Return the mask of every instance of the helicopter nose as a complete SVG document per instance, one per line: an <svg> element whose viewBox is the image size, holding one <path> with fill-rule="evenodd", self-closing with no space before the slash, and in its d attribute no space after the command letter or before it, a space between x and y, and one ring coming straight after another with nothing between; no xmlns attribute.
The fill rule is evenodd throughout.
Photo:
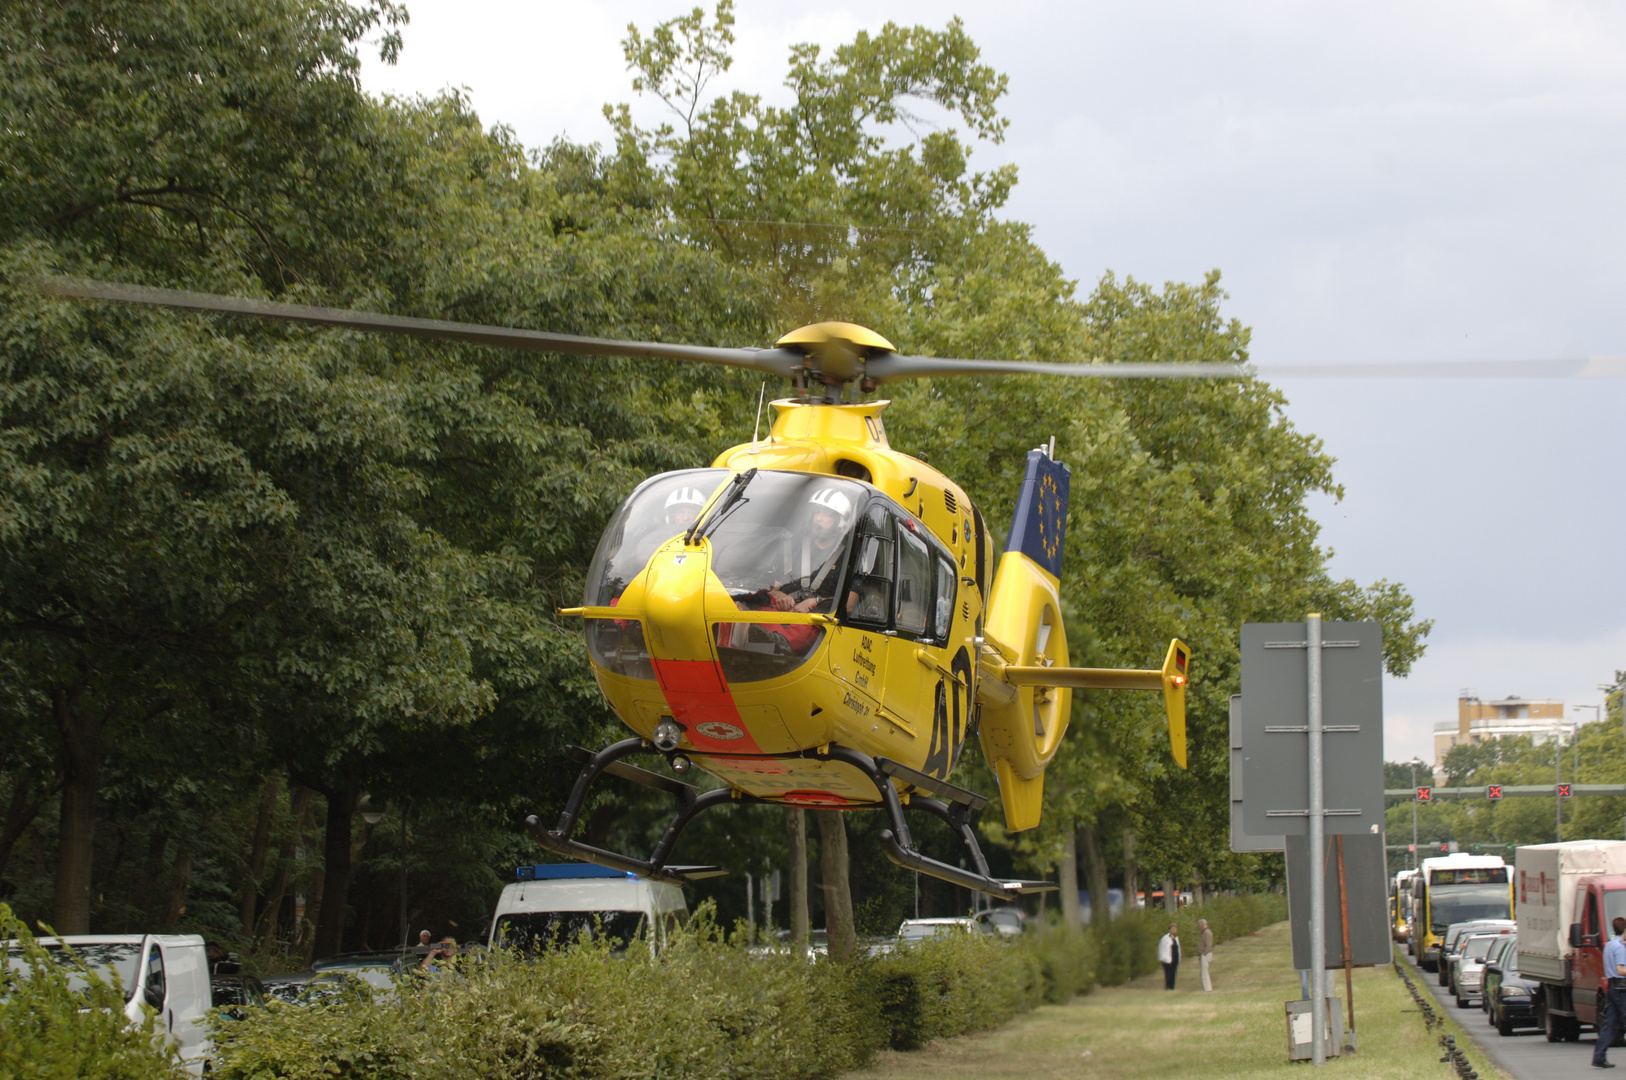
<svg viewBox="0 0 1626 1080"><path fill-rule="evenodd" d="M662 551L654 557L648 571L645 600L647 640L653 657L667 661L715 661L705 616L705 594L707 590L709 558L704 550L690 549L676 552Z"/></svg>

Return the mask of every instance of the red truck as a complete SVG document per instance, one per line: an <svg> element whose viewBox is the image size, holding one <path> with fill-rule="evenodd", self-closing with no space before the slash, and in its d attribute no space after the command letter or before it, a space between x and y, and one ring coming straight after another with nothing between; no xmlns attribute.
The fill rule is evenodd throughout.
<svg viewBox="0 0 1626 1080"><path fill-rule="evenodd" d="M1578 1041L1583 1025L1596 1026L1604 979L1601 950L1611 935L1609 927L1615 917L1626 916L1626 841L1588 840L1518 847L1514 885L1517 916L1519 973L1542 984L1541 996L1536 1003L1537 1018L1549 1041Z"/></svg>

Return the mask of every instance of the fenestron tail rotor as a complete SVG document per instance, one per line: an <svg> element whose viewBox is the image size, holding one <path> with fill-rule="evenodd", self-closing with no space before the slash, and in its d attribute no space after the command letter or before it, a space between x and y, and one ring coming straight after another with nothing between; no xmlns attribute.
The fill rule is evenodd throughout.
<svg viewBox="0 0 1626 1080"><path fill-rule="evenodd" d="M706 363L747 369L790 379L803 389L819 389L834 400L850 383L867 392L884 383L913 378L1030 374L1095 378L1479 378L1626 378L1626 357L1354 364L1128 363L1058 363L902 355L882 336L857 324L829 322L804 327L782 337L773 348L732 348L590 337L524 329L391 315L136 285L52 277L29 283L40 294L61 298L161 306L193 311L274 319L345 329L561 355L642 357Z"/></svg>

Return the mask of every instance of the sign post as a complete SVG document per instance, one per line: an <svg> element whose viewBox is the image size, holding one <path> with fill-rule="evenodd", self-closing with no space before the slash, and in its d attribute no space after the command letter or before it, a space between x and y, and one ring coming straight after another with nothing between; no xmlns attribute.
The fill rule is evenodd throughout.
<svg viewBox="0 0 1626 1080"><path fill-rule="evenodd" d="M1328 967L1340 965L1345 949L1327 957L1328 919L1341 920L1343 906L1328 912L1328 836L1365 835L1382 859L1382 634L1377 622L1334 623L1336 640L1329 640L1321 615L1312 613L1301 623L1247 624L1242 627L1242 770L1241 826L1249 836L1285 835L1290 853L1296 842L1304 845L1310 871L1308 913L1295 906L1292 921L1308 931L1312 1064L1322 1065L1328 1053ZM1327 738L1332 738L1337 766L1329 775ZM1362 950L1350 935L1356 954Z"/></svg>
<svg viewBox="0 0 1626 1080"><path fill-rule="evenodd" d="M1306 664L1308 687L1308 738L1310 857L1312 865L1319 868L1325 864L1324 741L1322 706L1322 626L1319 614L1311 612L1306 621ZM1311 964L1313 1036L1312 1066L1325 1065L1325 1045L1327 1018L1324 1005L1327 994L1325 958L1325 878L1320 872L1312 874L1311 917Z"/></svg>

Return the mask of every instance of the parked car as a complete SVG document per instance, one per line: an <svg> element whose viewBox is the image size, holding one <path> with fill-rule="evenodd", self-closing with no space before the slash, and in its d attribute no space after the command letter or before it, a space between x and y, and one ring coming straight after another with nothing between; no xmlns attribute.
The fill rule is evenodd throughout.
<svg viewBox="0 0 1626 1080"><path fill-rule="evenodd" d="M212 998L204 939L196 935L78 935L38 938L37 942L53 959L63 963L70 948L93 970L99 969L123 990L126 1002L125 1015L133 1025L142 1021L144 1007L152 1009L188 1071L201 1076L211 1047L205 1020ZM5 963L14 967L22 964L22 948L17 941L7 941ZM80 982L76 975L69 985Z"/></svg>
<svg viewBox="0 0 1626 1080"><path fill-rule="evenodd" d="M1516 923L1510 920L1495 920L1488 919L1456 923L1448 926L1440 942L1436 968L1439 986L1447 987L1451 985L1452 968L1465 937L1472 934L1506 930L1511 934L1516 928Z"/></svg>
<svg viewBox="0 0 1626 1080"><path fill-rule="evenodd" d="M991 926L969 917L941 917L935 918L906 919L900 925L897 937L899 945L940 937L962 934L981 934L994 935L999 932Z"/></svg>
<svg viewBox="0 0 1626 1080"><path fill-rule="evenodd" d="M1026 917L1018 907L998 907L979 912L974 918L984 929L991 929L1004 939L1012 939L1020 936L1026 931Z"/></svg>
<svg viewBox="0 0 1626 1080"><path fill-rule="evenodd" d="M297 1002L304 987L309 981L314 972L305 971L266 976L259 980L268 1001L273 999L291 1004Z"/></svg>
<svg viewBox="0 0 1626 1080"><path fill-rule="evenodd" d="M1520 950L1515 946L1505 947L1495 961L1487 963L1484 975L1484 997L1490 1022L1502 1036L1512 1036L1517 1027L1540 1026L1543 1020L1536 1006L1542 992L1542 985L1538 980L1522 975L1518 967Z"/></svg>
<svg viewBox="0 0 1626 1080"><path fill-rule="evenodd" d="M1491 946L1503 938L1512 938L1512 931L1506 931L1466 935L1461 938L1455 961L1452 966L1451 989L1459 1008L1465 1008L1481 995L1483 970Z"/></svg>
<svg viewBox="0 0 1626 1080"><path fill-rule="evenodd" d="M263 1006L267 999L264 987L256 977L240 972L227 974L215 974L210 976L211 1000L212 1006L224 1010L225 1014L235 1019L245 1018L248 1008Z"/></svg>

